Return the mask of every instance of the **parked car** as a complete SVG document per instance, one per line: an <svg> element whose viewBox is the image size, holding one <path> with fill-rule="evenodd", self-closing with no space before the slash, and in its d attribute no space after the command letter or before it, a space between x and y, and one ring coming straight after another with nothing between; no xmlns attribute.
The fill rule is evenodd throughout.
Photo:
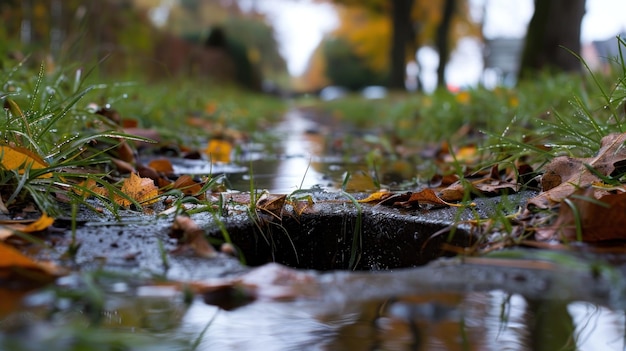
<svg viewBox="0 0 626 351"><path fill-rule="evenodd" d="M338 99L344 97L348 94L348 90L345 88L338 86L330 86L323 88L320 93L319 96L321 100L328 101Z"/></svg>
<svg viewBox="0 0 626 351"><path fill-rule="evenodd" d="M387 90L385 87L381 86L369 86L365 88L361 91L361 95L366 99L381 99L387 96Z"/></svg>

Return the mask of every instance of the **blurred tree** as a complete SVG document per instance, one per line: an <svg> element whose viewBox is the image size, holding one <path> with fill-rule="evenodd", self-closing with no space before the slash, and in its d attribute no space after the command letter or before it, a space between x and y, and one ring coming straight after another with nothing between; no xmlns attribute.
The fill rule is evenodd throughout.
<svg viewBox="0 0 626 351"><path fill-rule="evenodd" d="M436 0L432 1L420 0L369 0L365 1L351 0L319 0L330 1L338 5L341 23L334 35L346 39L360 58L368 57L364 60L374 70L382 72L381 66L385 66L389 78L387 85L392 88L404 89L407 62L415 59L415 51L423 45L434 44L441 54L442 62L440 71L444 72L451 48L455 44L458 37L465 35L473 35L480 36L480 30L469 18L467 8L467 0Z"/></svg>
<svg viewBox="0 0 626 351"><path fill-rule="evenodd" d="M445 77L445 69L446 65L449 60L451 48L450 43L450 33L452 20L456 5L457 0L445 0L443 8L442 18L437 29L437 34L435 39L437 50L439 54L439 65L437 71L437 86L440 88L446 86Z"/></svg>
<svg viewBox="0 0 626 351"><path fill-rule="evenodd" d="M225 35L225 48L229 51L231 56L236 60L238 81L257 86L262 78L279 79L287 74L285 59L279 54L277 43L274 36L274 31L263 16L256 12L248 13L242 13L236 1L204 0L186 0L175 4L171 11L166 28L194 43L203 43L209 34L211 28L220 27Z"/></svg>
<svg viewBox="0 0 626 351"><path fill-rule="evenodd" d="M585 9L585 0L534 0L535 8L533 16L529 24L522 57L519 76L520 80L530 77L539 70L554 69L569 72L579 72L582 68L581 64L577 57L571 54L568 50L580 55L580 28Z"/></svg>
<svg viewBox="0 0 626 351"><path fill-rule="evenodd" d="M325 41L323 48L325 59L327 63L325 73L328 78L333 84L343 86L352 90L357 90L369 85L380 85L385 83L385 76L377 73L370 68L362 58L357 55L343 39L338 38Z"/></svg>
<svg viewBox="0 0 626 351"><path fill-rule="evenodd" d="M278 52L272 29L258 14L243 14L235 1L207 0L188 0L172 3L167 22L163 28L156 28L148 15L151 9L161 4L161 0L109 0L95 1L73 0L0 0L0 20L3 24L0 28L0 64L7 56L23 57L20 52L34 57L28 63L38 66L45 58L53 56L56 62L97 66L96 72L110 74L129 74L135 76L147 73L160 77L167 77L171 74L217 74L224 78L236 76L240 82L259 87L261 78L259 73L286 74L286 64ZM237 67L224 68L223 72L201 66L220 62L228 66L221 55L202 52L205 39L213 26L220 26L228 33L226 46L233 61ZM181 36L194 38L195 46L181 41L166 32L172 28ZM51 69L52 65L47 63L47 68Z"/></svg>
<svg viewBox="0 0 626 351"><path fill-rule="evenodd" d="M302 92L319 90L330 83L326 76L326 71L327 63L325 59L322 45L319 45L312 54L307 65L307 69L302 76L296 77L293 84L293 90Z"/></svg>

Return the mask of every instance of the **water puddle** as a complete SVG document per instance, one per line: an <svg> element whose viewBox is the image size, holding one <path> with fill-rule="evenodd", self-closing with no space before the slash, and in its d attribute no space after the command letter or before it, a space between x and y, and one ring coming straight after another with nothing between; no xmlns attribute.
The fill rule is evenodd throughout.
<svg viewBox="0 0 626 351"><path fill-rule="evenodd" d="M321 188L335 190L341 188L346 172L350 172L353 181L349 189L355 191L372 191L376 189L373 179L372 170L366 166L362 156L369 151L367 143L361 140L367 137L352 135L355 131L345 130L345 126L327 125L315 120L304 111L293 107L285 114L284 119L272 132L277 142L270 142L266 145L255 143L241 145L241 152L231 164L211 164L206 160L171 160L176 174L211 174L216 175L225 174L228 181L228 187L233 190L248 191L252 188L265 190L278 194L288 194L299 189ZM415 174L415 170L402 161L396 161L389 164L382 164L377 166L389 168L389 172L382 172L379 177L393 179L394 181L411 179ZM362 143L355 143L361 149L354 151L354 155L348 155L336 145L346 141L342 139L358 140Z"/></svg>

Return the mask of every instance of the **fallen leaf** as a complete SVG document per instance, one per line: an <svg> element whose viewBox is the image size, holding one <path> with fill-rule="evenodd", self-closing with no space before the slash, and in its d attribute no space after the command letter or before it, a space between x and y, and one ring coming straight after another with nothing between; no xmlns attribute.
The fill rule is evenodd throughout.
<svg viewBox="0 0 626 351"><path fill-rule="evenodd" d="M536 235L536 239L540 240L559 239L569 241L575 241L581 238L583 242L595 242L611 240L626 240L626 193L604 195L598 199L594 199L594 190L590 188L585 191L577 191L578 196L573 196L562 202L556 222L551 227L541 231ZM577 226L582 236L578 239Z"/></svg>
<svg viewBox="0 0 626 351"><path fill-rule="evenodd" d="M228 141L220 139L213 139L209 141L204 153L208 156L212 163L229 163L231 158L232 145Z"/></svg>
<svg viewBox="0 0 626 351"><path fill-rule="evenodd" d="M16 221L3 221L0 230L0 241L3 241L10 237L14 235L15 232L29 233L33 233L42 231L48 228L54 222L54 218L50 217L44 213L40 218L34 221L26 221L22 220Z"/></svg>
<svg viewBox="0 0 626 351"><path fill-rule="evenodd" d="M504 190L509 190L513 192L519 191L520 185L516 183L508 181L486 178L481 180L472 182L472 186L476 189L485 194L499 195Z"/></svg>
<svg viewBox="0 0 626 351"><path fill-rule="evenodd" d="M204 230L199 227L195 221L186 216L176 216L170 230L170 236L177 239L181 245L181 249L190 248L196 255L209 258L214 257L218 254L216 251L207 241Z"/></svg>
<svg viewBox="0 0 626 351"><path fill-rule="evenodd" d="M142 178L135 173L131 173L130 177L124 180L121 190L122 192L141 204L148 205L158 201L158 189L151 178ZM132 202L127 199L118 196L115 201L120 205L125 206L130 206Z"/></svg>
<svg viewBox="0 0 626 351"><path fill-rule="evenodd" d="M280 218L283 210L286 199L286 195L282 195L270 194L265 193L260 196L256 203L256 208L269 214L277 218Z"/></svg>
<svg viewBox="0 0 626 351"><path fill-rule="evenodd" d="M181 191L186 195L193 196L197 195L202 189L202 185L193 180L192 176L186 175L182 175L173 183L172 187ZM199 194L203 196L205 194Z"/></svg>
<svg viewBox="0 0 626 351"><path fill-rule="evenodd" d="M379 202L389 197L393 194L386 189L385 189L378 191L369 195L368 197L364 199L358 200L358 202L362 203L366 203Z"/></svg>
<svg viewBox="0 0 626 351"><path fill-rule="evenodd" d="M595 182L600 182L601 180L598 176L589 170L588 167L593 168L598 174L609 177L615 169L615 163L626 161L626 148L624 144L626 141L626 133L618 134L614 133L606 136L602 139L601 147L596 156L592 158L573 158L565 156L556 157L546 166L542 181L543 192L533 198L528 200L528 204L542 209L549 208L559 203L572 194L578 189L586 189Z"/></svg>
<svg viewBox="0 0 626 351"><path fill-rule="evenodd" d="M3 243L0 243L0 281L8 280L12 280L26 281L30 283L47 283L52 281L57 277L63 275L65 271L51 262L37 262L24 255L16 249Z"/></svg>
<svg viewBox="0 0 626 351"><path fill-rule="evenodd" d="M37 169L44 169L50 166L42 159L42 158L31 151L22 147L10 145L0 145L0 153L1 161L0 163L5 170L16 170L23 175L26 169L36 170ZM52 177L52 173L46 173L39 176L39 178L48 178Z"/></svg>
<svg viewBox="0 0 626 351"><path fill-rule="evenodd" d="M161 172L167 174L173 174L174 172L173 166L171 162L167 159L163 158L159 159L157 159L153 160L148 163L148 166L158 172Z"/></svg>
<svg viewBox="0 0 626 351"><path fill-rule="evenodd" d="M395 202L393 206L406 207L416 207L420 204L425 204L437 206L446 206L459 207L464 205L447 202L441 199L437 193L433 189L427 188L416 193L412 193L409 198L409 199L405 201Z"/></svg>
<svg viewBox="0 0 626 351"><path fill-rule="evenodd" d="M28 225L22 229L20 230L23 232L30 233L42 231L46 229L51 225L52 225L55 219L51 217L50 217L45 213L43 213L41 217L35 221Z"/></svg>
<svg viewBox="0 0 626 351"><path fill-rule="evenodd" d="M465 194L466 190L463 184L459 181L458 181L440 190L438 195L440 199L445 200L443 201L449 202L460 201L464 199Z"/></svg>

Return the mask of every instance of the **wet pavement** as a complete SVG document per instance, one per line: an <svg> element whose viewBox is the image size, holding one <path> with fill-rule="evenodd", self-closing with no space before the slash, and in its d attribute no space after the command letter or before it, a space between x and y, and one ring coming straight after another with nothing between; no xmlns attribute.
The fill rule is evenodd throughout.
<svg viewBox="0 0 626 351"><path fill-rule="evenodd" d="M318 137L331 129L292 111L278 130L284 135L281 154L267 160L249 159L227 173L231 182L249 190L249 166L252 161L255 187L277 194L297 194L276 214L225 200L223 208L204 211L190 204L191 217L215 244L225 239L219 225L223 224L234 244L247 260L247 266L225 252L212 257L201 257L190 250L180 250L180 240L170 234L174 215L158 203L147 213L120 211L118 220L105 210L104 217L80 211L73 239L70 218L58 219L46 240L51 246L36 253L39 258L52 260L75 270L74 274L60 279L54 287L18 296L24 304L0 310L0 349L23 350L73 349L71 345L118 342L133 350L558 350L624 350L625 336L623 259L573 249L569 253L520 248L499 251L484 257L453 257L449 248L469 248L483 237L472 230L471 221L494 214L513 214L534 193L475 199L477 206L465 209L420 207L409 209L355 202L349 197L364 198L368 192L347 194L338 190L346 160L323 155ZM182 288L187 283L208 287L192 296ZM74 240L81 245L72 259L67 259L67 248ZM0 287L5 300L19 300ZM181 173L189 171L188 163L180 162Z"/></svg>

